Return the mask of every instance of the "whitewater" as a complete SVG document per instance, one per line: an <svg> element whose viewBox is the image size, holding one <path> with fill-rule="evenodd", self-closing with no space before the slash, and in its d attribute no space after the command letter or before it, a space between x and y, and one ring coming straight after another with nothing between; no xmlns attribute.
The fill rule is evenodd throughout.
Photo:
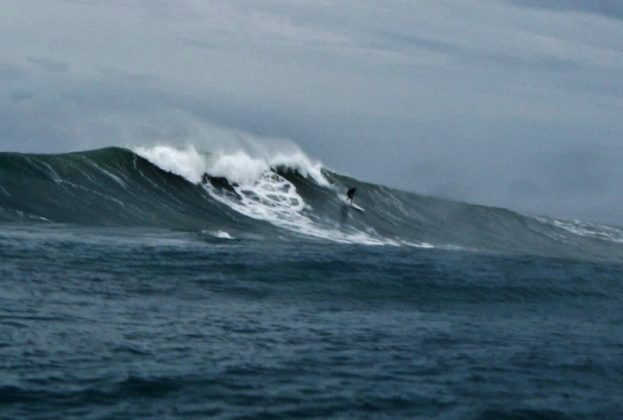
<svg viewBox="0 0 623 420"><path fill-rule="evenodd" d="M623 311L623 231L620 227L522 214L515 211L425 196L355 179L328 168L295 147L208 147L162 145L127 148L115 147L61 154L0 154L0 418L467 418L471 419L592 418L623 418ZM366 210L359 212L343 201L346 190L357 187L355 202Z"/></svg>

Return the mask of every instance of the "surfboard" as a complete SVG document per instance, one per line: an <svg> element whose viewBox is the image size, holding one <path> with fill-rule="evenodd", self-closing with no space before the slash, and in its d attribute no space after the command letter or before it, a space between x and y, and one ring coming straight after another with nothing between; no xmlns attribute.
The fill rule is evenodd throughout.
<svg viewBox="0 0 623 420"><path fill-rule="evenodd" d="M353 203L351 203L350 206L351 207L354 209L359 211L363 213L364 211L365 213L365 209Z"/></svg>
<svg viewBox="0 0 623 420"><path fill-rule="evenodd" d="M341 200L342 201L347 205L352 208L360 212L365 212L365 209L349 201L346 197L340 196L339 196Z"/></svg>

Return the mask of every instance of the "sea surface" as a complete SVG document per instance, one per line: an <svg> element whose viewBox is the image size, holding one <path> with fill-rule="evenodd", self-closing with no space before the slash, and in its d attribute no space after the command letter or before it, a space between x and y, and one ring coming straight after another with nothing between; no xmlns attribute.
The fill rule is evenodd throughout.
<svg viewBox="0 0 623 420"><path fill-rule="evenodd" d="M214 156L169 148L132 150L112 148L64 155L0 154L0 419L45 418L314 418L623 419L623 231L618 227L518 214L512 211L427 197L358 181L328 170L303 155L260 157L249 154ZM343 192L354 185L359 210L343 202Z"/></svg>

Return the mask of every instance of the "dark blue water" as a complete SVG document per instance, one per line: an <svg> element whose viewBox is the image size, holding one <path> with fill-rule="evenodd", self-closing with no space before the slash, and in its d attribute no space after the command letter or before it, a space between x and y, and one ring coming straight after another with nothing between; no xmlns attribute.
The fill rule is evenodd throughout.
<svg viewBox="0 0 623 420"><path fill-rule="evenodd" d="M294 417L387 418L623 418L623 267L615 263L508 254L345 244L291 238L222 240L194 231L176 231L150 228L80 227L76 225L0 224L0 418L202 418L209 417L290 418Z"/></svg>

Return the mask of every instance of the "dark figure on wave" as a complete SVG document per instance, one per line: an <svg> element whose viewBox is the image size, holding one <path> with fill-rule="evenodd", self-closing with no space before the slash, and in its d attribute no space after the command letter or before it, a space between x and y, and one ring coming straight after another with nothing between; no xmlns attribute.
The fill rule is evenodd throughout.
<svg viewBox="0 0 623 420"><path fill-rule="evenodd" d="M347 192L347 198L351 205L353 202L356 190L356 188L350 188Z"/></svg>

